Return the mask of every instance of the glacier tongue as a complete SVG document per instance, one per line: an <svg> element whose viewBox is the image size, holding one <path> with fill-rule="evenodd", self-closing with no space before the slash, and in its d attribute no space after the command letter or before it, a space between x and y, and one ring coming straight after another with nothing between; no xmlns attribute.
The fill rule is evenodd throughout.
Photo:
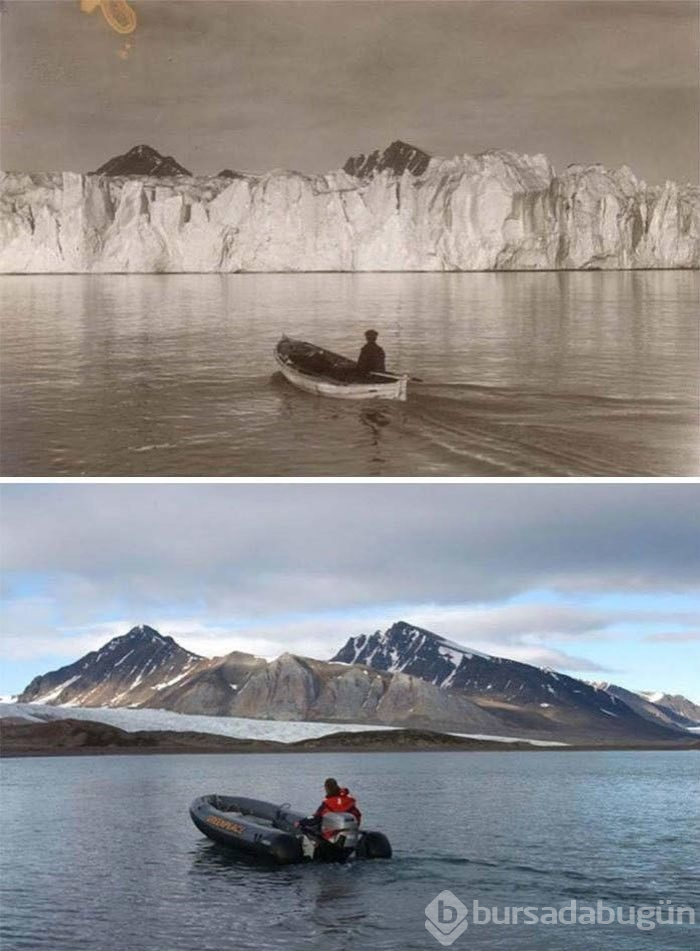
<svg viewBox="0 0 700 951"><path fill-rule="evenodd" d="M103 175L3 173L0 179L0 272L124 272L474 270L594 268L684 268L700 266L700 189L668 182L662 187L649 187L625 167L611 171L599 166L571 166L558 177L545 157L499 151L450 159L431 158L422 174L384 170L365 180L341 171L315 176L278 170L259 176L195 178L113 177Z"/></svg>

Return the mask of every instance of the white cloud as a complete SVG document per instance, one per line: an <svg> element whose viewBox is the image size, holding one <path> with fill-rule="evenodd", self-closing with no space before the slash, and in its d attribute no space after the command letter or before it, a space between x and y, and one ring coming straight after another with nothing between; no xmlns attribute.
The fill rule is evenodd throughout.
<svg viewBox="0 0 700 951"><path fill-rule="evenodd" d="M41 576L71 623L79 623L84 607L100 607L103 613L158 613L175 608L190 614L192 603L203 604L203 613L218 617L263 616L359 608L369 604L499 602L534 588L570 592L689 590L698 588L698 488L693 485L342 485L140 485L4 486L2 562L8 586L14 577Z"/></svg>
<svg viewBox="0 0 700 951"><path fill-rule="evenodd" d="M7 659L62 657L68 662L136 623L148 623L173 636L187 648L207 656L239 650L273 658L286 650L327 659L352 635L385 627L400 617L487 653L570 670L597 669L586 655L600 641L633 636L633 626L654 623L674 632L689 623L674 598L672 611L587 608L600 595L612 594L607 604L621 604L630 592L688 594L698 586L698 487L693 484L611 485L569 484L509 485L305 484L4 486L2 515L4 586L9 593L3 609L3 656ZM587 643L576 657L561 651L562 642Z"/></svg>
<svg viewBox="0 0 700 951"><path fill-rule="evenodd" d="M120 635L139 623L146 623L171 636L186 649L206 657L218 656L236 650L273 659L286 651L327 660L353 635L384 629L400 617L479 651L538 665L585 671L600 670L600 666L583 657L575 657L543 643L569 635L596 637L604 621L594 612L549 604L462 606L407 605L348 613L342 616L322 614L300 617L277 617L241 623L196 617L136 616L96 622L73 628L54 629L44 601L36 604L30 633L16 634L11 622L2 640L2 651L9 660L53 655L75 660L84 652L97 649L112 637ZM32 604L19 601L13 605L14 624L31 616Z"/></svg>

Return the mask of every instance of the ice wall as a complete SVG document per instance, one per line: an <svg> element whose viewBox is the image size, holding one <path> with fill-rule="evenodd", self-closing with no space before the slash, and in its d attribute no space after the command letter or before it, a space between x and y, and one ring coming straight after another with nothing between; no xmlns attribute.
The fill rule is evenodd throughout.
<svg viewBox="0 0 700 951"><path fill-rule="evenodd" d="M700 266L700 189L668 182L662 187L649 187L625 167L611 171L599 166L572 166L557 177L546 158L500 151L448 159L432 158L421 175L383 171L365 180L341 171L315 176L277 170L261 176L195 178L110 177L105 175L4 173L0 178L0 272L348 271L603 268L687 268Z"/></svg>

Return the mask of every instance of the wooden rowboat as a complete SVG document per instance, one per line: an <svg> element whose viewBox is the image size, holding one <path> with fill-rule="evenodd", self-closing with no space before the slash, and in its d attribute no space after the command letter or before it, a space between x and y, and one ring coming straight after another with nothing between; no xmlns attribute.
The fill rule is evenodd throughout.
<svg viewBox="0 0 700 951"><path fill-rule="evenodd" d="M310 343L285 337L276 344L274 354L278 367L288 381L304 391L318 395L349 400L382 399L406 400L409 376L389 373L358 374L355 361Z"/></svg>

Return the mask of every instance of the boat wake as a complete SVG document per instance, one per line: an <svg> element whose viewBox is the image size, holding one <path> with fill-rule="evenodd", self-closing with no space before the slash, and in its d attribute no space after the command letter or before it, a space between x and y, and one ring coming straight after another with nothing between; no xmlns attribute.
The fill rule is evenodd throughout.
<svg viewBox="0 0 700 951"><path fill-rule="evenodd" d="M465 475L542 476L662 476L669 473L669 459L675 459L674 475L695 474L698 459L697 410L691 402L684 403L674 399L609 396L573 392L553 394L541 391L473 384L424 384L411 389L403 423L407 436L425 444L425 451L452 473L458 465Z"/></svg>

